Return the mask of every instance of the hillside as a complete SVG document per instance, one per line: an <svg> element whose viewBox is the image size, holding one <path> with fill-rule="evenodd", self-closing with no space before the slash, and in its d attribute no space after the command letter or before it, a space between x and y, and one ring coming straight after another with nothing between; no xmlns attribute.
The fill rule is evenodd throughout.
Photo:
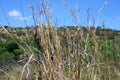
<svg viewBox="0 0 120 80"><path fill-rule="evenodd" d="M32 73L31 71L32 78L29 80L35 79L34 77L34 73L36 73L36 69L41 69L41 75L42 73L44 79L46 80L45 73L49 75L54 74L54 77L57 73L61 73L61 71L64 71L64 76L62 75L63 78L68 78L74 77L77 71L83 72L82 76L86 79L85 75L88 74L88 75L92 74L92 67L96 69L97 70L93 71L101 77L97 77L101 79L103 75L107 79L109 75L112 80L117 80L119 77L117 73L115 71L120 69L120 44L120 31L109 29L104 29L99 27L97 28L92 27L88 28L84 27L79 27L69 26L56 28L48 27L38 27L32 28L34 27L20 28L16 28L6 27L6 25L4 30L1 26L0 29L0 68L9 73L17 73L21 72L17 70L15 72L14 68L18 69L18 65L22 67L28 64L27 63L30 59L29 68L30 69L34 71ZM45 69L52 70L50 69L55 69L53 73L49 72L45 72L48 71ZM108 72L110 66L111 70L108 75L104 74ZM55 77L55 78L60 79L59 75ZM35 67L39 65L41 68ZM5 79L3 78L5 77L0 77L1 78ZM34 55L34 57L30 57ZM78 69L80 68L81 70ZM13 74L16 75L18 74Z"/></svg>
<svg viewBox="0 0 120 80"><path fill-rule="evenodd" d="M83 31L84 31L84 35L88 34L86 33L88 32L93 33L91 32L95 29L96 31L96 36L100 39L101 39L105 36L106 36L108 40L115 39L120 39L120 31L118 30L107 29L105 28L106 29L99 27L96 28L96 30L94 27L90 27L90 31L89 32L89 28L85 27L82 27ZM35 28L31 27L25 28L19 28L21 27L17 28L14 28L6 26L5 27L10 34L14 36L25 37L26 35L33 36L35 33ZM77 30L75 29L78 29L73 26L67 26L65 27L60 27L59 26L58 31L64 31L66 27L73 31ZM1 39L5 39L3 38L4 34L6 37L6 32L5 31L1 26L0 28L0 35Z"/></svg>

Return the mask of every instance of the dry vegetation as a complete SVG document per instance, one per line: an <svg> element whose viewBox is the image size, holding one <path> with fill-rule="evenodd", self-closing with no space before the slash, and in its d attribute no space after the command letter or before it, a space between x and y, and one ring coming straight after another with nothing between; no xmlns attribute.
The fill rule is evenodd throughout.
<svg viewBox="0 0 120 80"><path fill-rule="evenodd" d="M2 78L1 76L2 80L119 80L120 78L120 61L120 51L118 50L120 46L116 46L116 42L110 43L108 39L105 31L103 31L103 35L102 39L99 39L96 35L96 28L90 28L89 24L87 29L86 27L86 33L77 22L74 24L77 24L77 27L72 28L66 27L62 28L58 28L56 24L55 26L57 27L52 27L52 24L50 19L51 17L48 9L44 8L46 6L42 0L41 0L42 10L38 10L42 13L38 15L42 16L40 15L45 15L46 17L46 22L40 21L41 22L37 27L36 25L37 19L34 12L34 9L31 5L31 7L33 14L33 19L35 22L35 26L33 30L32 28L34 34L32 39L36 42L37 46L37 48L35 48L36 52L36 54L33 50L33 49L32 45L25 44L24 46L18 41L15 40L11 34L7 29L3 27L3 30L4 28L6 34L7 34L11 37L11 41L12 40L18 44L20 48L24 50L23 58L27 57L27 61L22 65L14 68L14 74L10 72L6 72L1 69L0 70L0 75L4 75ZM66 7L69 9L75 21L77 21L74 13L67 3L64 2ZM30 31L29 30L25 32L26 36L28 39L32 36L29 36ZM89 14L88 16L88 23L89 21ZM112 50L110 49L116 49L116 51ZM20 38L22 42L23 40L22 39ZM17 35L14 36L18 37Z"/></svg>

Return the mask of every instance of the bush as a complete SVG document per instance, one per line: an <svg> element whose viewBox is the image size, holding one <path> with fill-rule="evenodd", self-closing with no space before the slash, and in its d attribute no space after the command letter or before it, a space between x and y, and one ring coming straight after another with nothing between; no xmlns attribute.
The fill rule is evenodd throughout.
<svg viewBox="0 0 120 80"><path fill-rule="evenodd" d="M21 35L25 36L25 33L21 31L17 31L17 36L23 36Z"/></svg>
<svg viewBox="0 0 120 80"><path fill-rule="evenodd" d="M5 44L7 45L5 47L8 52L13 52L15 49L19 49L19 46L17 45L18 44L12 41L9 42Z"/></svg>
<svg viewBox="0 0 120 80"><path fill-rule="evenodd" d="M20 55L24 53L24 51L20 49L15 49L13 52L14 56L15 54L14 58L15 60L19 60L20 59Z"/></svg>
<svg viewBox="0 0 120 80"><path fill-rule="evenodd" d="M14 54L10 53L6 51L7 52L5 52L1 54L0 55L0 64L3 65L8 63L9 65L9 62L14 60L13 57L14 59Z"/></svg>
<svg viewBox="0 0 120 80"><path fill-rule="evenodd" d="M23 53L25 53L20 49L16 49L13 51L14 55L19 55Z"/></svg>
<svg viewBox="0 0 120 80"><path fill-rule="evenodd" d="M7 51L6 50L4 47L0 47L0 54L1 54Z"/></svg>
<svg viewBox="0 0 120 80"><path fill-rule="evenodd" d="M1 41L0 44L0 54L1 54L7 51L5 47L5 43Z"/></svg>

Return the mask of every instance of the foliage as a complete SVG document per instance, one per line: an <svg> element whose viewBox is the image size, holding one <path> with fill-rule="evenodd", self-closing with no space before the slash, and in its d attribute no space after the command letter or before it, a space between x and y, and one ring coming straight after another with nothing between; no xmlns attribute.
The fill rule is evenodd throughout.
<svg viewBox="0 0 120 80"><path fill-rule="evenodd" d="M15 49L19 49L19 48L18 44L12 41L8 41L10 42L7 42L5 48L6 46L6 50L9 52L13 52Z"/></svg>
<svg viewBox="0 0 120 80"><path fill-rule="evenodd" d="M10 53L6 51L4 53L0 54L0 65L4 65L8 63L12 60L14 60L14 54Z"/></svg>
<svg viewBox="0 0 120 80"><path fill-rule="evenodd" d="M16 32L17 36L25 36L25 32L19 30L19 31Z"/></svg>
<svg viewBox="0 0 120 80"><path fill-rule="evenodd" d="M14 58L16 60L17 60L21 59L20 55L21 55L25 52L23 50L19 49L14 49L13 54L15 55Z"/></svg>
<svg viewBox="0 0 120 80"><path fill-rule="evenodd" d="M13 55L22 55L20 54L24 53L24 51L20 49L14 49L13 53L15 54Z"/></svg>

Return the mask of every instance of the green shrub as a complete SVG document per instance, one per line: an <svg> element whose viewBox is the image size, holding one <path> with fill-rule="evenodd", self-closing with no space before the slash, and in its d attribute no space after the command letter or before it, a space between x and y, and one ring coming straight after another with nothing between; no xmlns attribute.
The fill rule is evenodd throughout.
<svg viewBox="0 0 120 80"><path fill-rule="evenodd" d="M7 52L5 52L1 54L0 55L0 63L1 65L9 63L11 60L15 60L12 58L14 58L14 54L10 53L6 51Z"/></svg>
<svg viewBox="0 0 120 80"><path fill-rule="evenodd" d="M17 45L18 44L12 41L9 41L8 44L7 42L5 47L8 52L12 52L16 49L19 49L19 46Z"/></svg>
<svg viewBox="0 0 120 80"><path fill-rule="evenodd" d="M19 55L25 52L20 49L16 49L13 51L14 55Z"/></svg>
<svg viewBox="0 0 120 80"><path fill-rule="evenodd" d="M21 31L17 31L17 36L23 36L21 35L25 36L25 32Z"/></svg>
<svg viewBox="0 0 120 80"><path fill-rule="evenodd" d="M5 51L6 53L6 48L2 47L0 47L0 54L4 53Z"/></svg>
<svg viewBox="0 0 120 80"><path fill-rule="evenodd" d="M1 42L0 45L0 54L1 54L7 51L5 47L5 43L3 42Z"/></svg>
<svg viewBox="0 0 120 80"><path fill-rule="evenodd" d="M15 54L14 58L15 60L19 60L20 59L20 55L24 53L24 51L20 49L15 49L13 52L14 56Z"/></svg>

